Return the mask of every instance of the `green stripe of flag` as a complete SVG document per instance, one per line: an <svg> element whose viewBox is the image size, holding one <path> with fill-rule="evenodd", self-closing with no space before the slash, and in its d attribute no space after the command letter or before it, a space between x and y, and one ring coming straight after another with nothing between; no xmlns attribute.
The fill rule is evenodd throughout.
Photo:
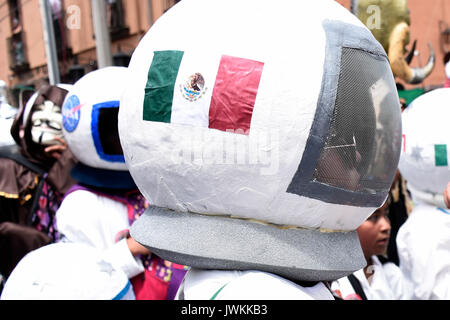
<svg viewBox="0 0 450 320"><path fill-rule="evenodd" d="M448 166L447 149L447 145L445 144L438 144L440 145L435 145L435 165L438 166Z"/></svg>
<svg viewBox="0 0 450 320"><path fill-rule="evenodd" d="M170 51L158 51L154 52L154 57L148 73L148 79L146 84L143 111L143 120L163 122L169 123L171 118L172 103L176 79L184 52L180 51L168 50Z"/></svg>

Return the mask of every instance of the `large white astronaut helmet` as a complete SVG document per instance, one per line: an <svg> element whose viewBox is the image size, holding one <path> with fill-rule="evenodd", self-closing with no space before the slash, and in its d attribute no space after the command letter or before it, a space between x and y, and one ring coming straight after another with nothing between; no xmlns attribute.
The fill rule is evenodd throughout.
<svg viewBox="0 0 450 320"><path fill-rule="evenodd" d="M393 77L386 54L367 28L345 8L333 1L308 2L287 0L275 3L267 0L184 0L173 7L155 23L136 48L129 65L130 77L121 102L124 108L119 110L119 132L128 168L138 187L152 205L132 226L131 235L154 252L171 261L203 269L263 270L288 278L308 281L333 280L362 268L365 264L356 229L386 198L397 167L401 141L400 106Z"/></svg>
<svg viewBox="0 0 450 320"><path fill-rule="evenodd" d="M63 133L69 147L80 162L73 169L71 173L76 180L95 187L121 189L136 188L126 166L118 133L118 125L117 120L120 101L128 75L128 70L124 67L107 67L88 73L75 83L65 98L62 110L63 126Z"/></svg>
<svg viewBox="0 0 450 320"><path fill-rule="evenodd" d="M440 207L445 208L443 196L443 192L447 184L450 180L450 168L449 164L450 154L450 131L448 127L448 121L450 118L450 110L449 106L450 96L450 88L442 88L433 90L422 95L415 99L402 114L403 133L402 137L403 141L399 165L399 169L402 175L407 180L407 187L411 193L413 200L423 202Z"/></svg>

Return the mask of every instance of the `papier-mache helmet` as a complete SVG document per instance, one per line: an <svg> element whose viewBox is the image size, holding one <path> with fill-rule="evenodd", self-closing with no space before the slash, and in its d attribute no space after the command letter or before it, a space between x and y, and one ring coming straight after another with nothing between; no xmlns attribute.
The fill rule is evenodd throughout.
<svg viewBox="0 0 450 320"><path fill-rule="evenodd" d="M304 2L298 1L283 1L274 6L272 1L187 0L175 5L156 22L141 41L130 61L130 77L121 102L125 108L119 111L119 131L128 168L138 187L153 206L132 225L131 235L158 255L180 264L209 269L260 270L299 280L332 280L353 272L366 265L355 229L378 207L385 201L397 167L401 141L400 105L386 53L367 28L347 10L333 1ZM195 23L195 30L188 28Z"/></svg>
<svg viewBox="0 0 450 320"><path fill-rule="evenodd" d="M62 111L64 136L72 152L80 162L74 168L71 173L74 178L83 183L97 187L121 189L131 188L135 185L127 169L122 150L118 133L117 119L121 96L128 76L128 70L124 67L107 67L88 73L77 81L67 95L64 102Z"/></svg>
<svg viewBox="0 0 450 320"><path fill-rule="evenodd" d="M79 243L59 242L44 246L30 252L21 259L8 278L1 294L1 300L122 300L134 300L135 296L131 285L126 274L120 269L115 269L111 263L100 258L96 249L90 245Z"/></svg>
<svg viewBox="0 0 450 320"><path fill-rule="evenodd" d="M412 195L412 199L427 203L436 206L445 207L443 196L443 192L450 179L449 154L450 156L450 131L448 127L448 121L450 118L450 110L449 106L450 96L450 88L441 88L433 90L422 95L415 99L402 114L403 132L403 142L399 165L399 169L402 175L407 180L407 187Z"/></svg>

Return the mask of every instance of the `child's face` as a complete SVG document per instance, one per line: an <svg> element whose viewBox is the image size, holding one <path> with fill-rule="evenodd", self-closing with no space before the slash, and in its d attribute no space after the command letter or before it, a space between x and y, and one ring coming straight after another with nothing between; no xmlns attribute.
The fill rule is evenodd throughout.
<svg viewBox="0 0 450 320"><path fill-rule="evenodd" d="M379 255L384 253L387 247L391 228L390 223L388 216L388 203L386 202L382 207L378 209L364 222L360 226L357 230L359 237L361 243L362 249L367 260L373 255Z"/></svg>

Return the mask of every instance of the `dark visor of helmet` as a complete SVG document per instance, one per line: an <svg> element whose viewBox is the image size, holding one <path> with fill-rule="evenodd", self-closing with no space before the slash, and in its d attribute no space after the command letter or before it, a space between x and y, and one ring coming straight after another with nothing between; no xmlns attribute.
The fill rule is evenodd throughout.
<svg viewBox="0 0 450 320"><path fill-rule="evenodd" d="M118 123L119 101L110 101L102 103L93 106L92 115L92 133L96 150L101 159L111 162L124 162L124 158L118 131Z"/></svg>
<svg viewBox="0 0 450 320"><path fill-rule="evenodd" d="M400 151L401 133L400 104L389 63L385 55L371 52L362 49L342 46L336 57L340 63L337 71L324 75L324 83L318 104L315 118L300 165L288 188L287 192L333 203L357 206L381 206L391 185L397 166ZM335 91L335 97L329 94Z"/></svg>

